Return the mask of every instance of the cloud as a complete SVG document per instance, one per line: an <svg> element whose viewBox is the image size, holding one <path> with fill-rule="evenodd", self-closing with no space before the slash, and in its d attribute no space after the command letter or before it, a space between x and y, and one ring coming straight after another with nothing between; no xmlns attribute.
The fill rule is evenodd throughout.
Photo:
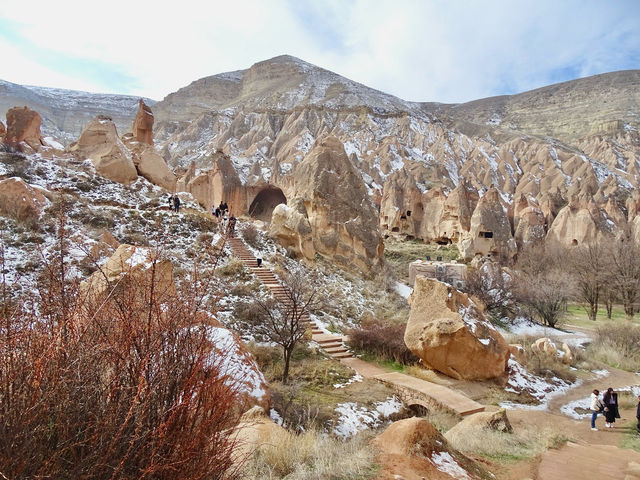
<svg viewBox="0 0 640 480"><path fill-rule="evenodd" d="M258 61L288 53L372 87L408 100L458 102L499 94L514 93L581 76L637 67L640 60L640 9L634 0L609 2L570 0L507 1L383 0L269 0L237 0L233 2L187 0L177 3L113 0L95 10L81 0L31 1L28 14L7 0L0 0L0 36L4 64L12 68L0 73L0 78L19 83L141 95L159 99L201 77L246 68Z"/></svg>

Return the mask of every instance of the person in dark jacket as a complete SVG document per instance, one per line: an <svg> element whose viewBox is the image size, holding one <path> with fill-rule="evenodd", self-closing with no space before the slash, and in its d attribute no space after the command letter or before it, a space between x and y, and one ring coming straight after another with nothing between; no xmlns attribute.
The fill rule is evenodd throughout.
<svg viewBox="0 0 640 480"><path fill-rule="evenodd" d="M637 425L638 434L640 435L640 394L638 397L637 413L636 416L638 422Z"/></svg>
<svg viewBox="0 0 640 480"><path fill-rule="evenodd" d="M179 212L180 204L180 198L176 195L174 198L174 208L176 213Z"/></svg>
<svg viewBox="0 0 640 480"><path fill-rule="evenodd" d="M618 397L617 393L613 391L613 388L609 387L603 396L604 412L606 423L606 428L613 428L616 418L620 418L618 407Z"/></svg>

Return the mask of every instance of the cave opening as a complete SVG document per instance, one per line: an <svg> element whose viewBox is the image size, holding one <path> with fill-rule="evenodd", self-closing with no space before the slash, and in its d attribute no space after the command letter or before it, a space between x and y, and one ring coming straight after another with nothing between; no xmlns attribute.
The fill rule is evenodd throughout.
<svg viewBox="0 0 640 480"><path fill-rule="evenodd" d="M286 197L280 188L269 186L260 191L253 200L249 208L249 215L253 218L267 222L270 221L274 208L281 203L287 204Z"/></svg>

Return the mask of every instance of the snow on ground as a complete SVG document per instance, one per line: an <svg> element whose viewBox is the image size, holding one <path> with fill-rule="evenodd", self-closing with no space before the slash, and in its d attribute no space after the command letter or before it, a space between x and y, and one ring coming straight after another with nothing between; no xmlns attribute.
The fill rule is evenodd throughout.
<svg viewBox="0 0 640 480"><path fill-rule="evenodd" d="M574 419L580 420L591 417L590 406L590 396L572 401L564 405L560 408L560 412ZM640 386L630 386L621 388L615 389L616 392L622 392L629 391L633 393L636 397L640 395Z"/></svg>
<svg viewBox="0 0 640 480"><path fill-rule="evenodd" d="M340 404L334 410L340 415L333 428L332 432L343 440L355 435L360 431L370 428L375 428L381 425L384 420L394 413L399 412L403 405L395 396L389 398L383 402L375 402L373 411L354 402L348 402Z"/></svg>
<svg viewBox="0 0 640 480"><path fill-rule="evenodd" d="M588 335L582 332L574 331L567 329L561 330L542 325L538 323L532 322L523 317L517 317L514 321L508 325L508 329L499 329L501 334L505 335L524 336L531 336L539 338L546 337L566 343L570 346L582 348L584 344L593 341Z"/></svg>
<svg viewBox="0 0 640 480"><path fill-rule="evenodd" d="M346 382L341 384L333 384L334 388L344 388L349 385L356 382L363 382L363 377L359 374L357 373Z"/></svg>
<svg viewBox="0 0 640 480"><path fill-rule="evenodd" d="M504 408L517 409L546 410L551 399L566 392L582 383L580 380L572 384L568 383L560 378L554 377L549 380L527 372L523 366L519 364L512 355L508 362L509 377L505 391L515 393L527 393L541 402L537 404L522 404L509 401L501 402L500 406Z"/></svg>
<svg viewBox="0 0 640 480"><path fill-rule="evenodd" d="M414 289L400 282L396 282L395 287L396 292L404 298L407 299Z"/></svg>
<svg viewBox="0 0 640 480"><path fill-rule="evenodd" d="M449 452L444 451L435 453L431 456L431 461L436 467L440 471L447 474L456 479L465 480L470 480L470 477L465 469L459 465Z"/></svg>

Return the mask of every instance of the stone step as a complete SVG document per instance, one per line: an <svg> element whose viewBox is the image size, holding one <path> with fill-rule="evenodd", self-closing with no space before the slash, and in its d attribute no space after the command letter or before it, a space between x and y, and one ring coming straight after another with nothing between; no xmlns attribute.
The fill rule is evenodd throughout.
<svg viewBox="0 0 640 480"><path fill-rule="evenodd" d="M330 354L329 355L330 357L338 359L351 358L354 356L351 353L347 352L340 352L342 353Z"/></svg>
<svg viewBox="0 0 640 480"><path fill-rule="evenodd" d="M322 347L324 348L322 349L331 354L338 353L347 352L348 350L343 346L336 346L334 347Z"/></svg>

